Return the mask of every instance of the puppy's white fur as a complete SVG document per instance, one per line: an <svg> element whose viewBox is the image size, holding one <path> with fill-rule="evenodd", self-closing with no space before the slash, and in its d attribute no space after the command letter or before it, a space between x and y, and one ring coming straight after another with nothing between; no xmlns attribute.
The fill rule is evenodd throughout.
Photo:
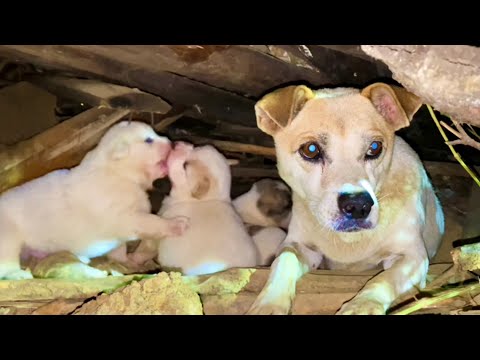
<svg viewBox="0 0 480 360"><path fill-rule="evenodd" d="M384 314L397 298L415 287L421 288L425 285L429 262L438 249L444 230L444 222L442 209L419 158L406 142L395 135L395 131L408 125L421 105L421 99L401 88L375 83L361 90L313 91L304 86L292 86L277 90L267 95L256 104L258 127L274 137L277 154L277 162L280 175L293 191L293 210L287 236L272 266L270 276L264 288L250 309L248 314L289 314L295 294L296 281L309 271L318 268L360 271L381 266L385 270L375 277L352 299L343 305L337 314ZM371 210L365 218L350 218L342 212L340 194L369 193L372 200ZM369 148L374 141L380 141L384 146L379 156L367 159Z"/></svg>
<svg viewBox="0 0 480 360"><path fill-rule="evenodd" d="M32 278L31 273L20 268L19 256L23 248L46 253L69 251L87 262L91 258L103 255L127 241L147 236L156 238L166 235L179 235L188 225L188 220L184 218L174 219L163 219L151 213L147 192L154 180L166 176L167 172L166 160L171 148L170 140L157 135L151 127L143 123L131 122L120 122L108 130L96 147L87 154L79 165L69 170L58 170L7 191L0 196L0 279L13 279Z"/></svg>
<svg viewBox="0 0 480 360"><path fill-rule="evenodd" d="M235 267L251 267L256 266L259 260L259 254L241 219L233 208L230 197L231 177L230 169L226 158L210 145L194 148L190 144L182 143L177 143L168 160L169 168L169 176L172 186L171 192L164 200L158 214L165 217L184 216L190 218L190 227L181 237L177 238L166 237L158 242L158 262L164 268L171 268L176 269L187 275L196 275L213 273Z"/></svg>

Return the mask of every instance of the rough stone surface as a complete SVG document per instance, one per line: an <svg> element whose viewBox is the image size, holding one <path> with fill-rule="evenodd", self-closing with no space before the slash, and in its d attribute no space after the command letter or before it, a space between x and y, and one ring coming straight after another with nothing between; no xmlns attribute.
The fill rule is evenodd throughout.
<svg viewBox="0 0 480 360"><path fill-rule="evenodd" d="M203 315L203 310L199 295L189 286L184 283L180 273L168 273L162 272L152 278L134 282L110 295L104 293L96 299L88 302L72 314L79 315L191 315Z"/></svg>
<svg viewBox="0 0 480 360"><path fill-rule="evenodd" d="M392 72L393 78L422 99L424 103L429 104L441 113L448 115L460 122L464 122L476 126L480 126L480 47L460 45L362 45L362 50L372 57L385 63Z"/></svg>

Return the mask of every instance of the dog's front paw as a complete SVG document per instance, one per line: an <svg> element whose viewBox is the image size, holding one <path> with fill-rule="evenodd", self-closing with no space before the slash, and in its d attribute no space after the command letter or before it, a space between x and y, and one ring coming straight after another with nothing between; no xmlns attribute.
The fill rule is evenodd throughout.
<svg viewBox="0 0 480 360"><path fill-rule="evenodd" d="M290 313L291 305L291 300L285 296L284 298L278 297L274 299L270 298L269 300L267 297L260 294L252 305L246 313L246 315L287 315Z"/></svg>
<svg viewBox="0 0 480 360"><path fill-rule="evenodd" d="M168 220L168 235L171 236L180 236L184 234L185 232L189 227L190 220L186 217L179 216L170 220Z"/></svg>
<svg viewBox="0 0 480 360"><path fill-rule="evenodd" d="M376 300L369 298L362 298L358 297L360 298L355 298L348 302L344 304L336 314L337 315L385 315L386 311L384 305L380 302Z"/></svg>
<svg viewBox="0 0 480 360"><path fill-rule="evenodd" d="M274 304L269 303L267 304L260 304L254 305L247 311L246 315L288 315L289 313L289 306L285 306Z"/></svg>

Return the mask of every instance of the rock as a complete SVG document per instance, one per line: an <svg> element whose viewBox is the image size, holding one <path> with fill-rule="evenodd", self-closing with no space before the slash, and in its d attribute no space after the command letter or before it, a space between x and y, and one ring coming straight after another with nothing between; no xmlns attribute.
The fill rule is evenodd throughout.
<svg viewBox="0 0 480 360"><path fill-rule="evenodd" d="M163 272L151 278L133 282L129 285L109 295L103 294L94 300L88 302L72 314L76 315L202 315L203 311L202 304L199 296L189 285L185 284L180 273L167 273Z"/></svg>

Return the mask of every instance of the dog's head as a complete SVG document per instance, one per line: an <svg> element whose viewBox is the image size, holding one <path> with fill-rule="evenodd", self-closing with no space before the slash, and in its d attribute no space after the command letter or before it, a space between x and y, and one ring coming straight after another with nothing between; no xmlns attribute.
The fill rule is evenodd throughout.
<svg viewBox="0 0 480 360"><path fill-rule="evenodd" d="M229 162L220 152L210 145L195 147L190 144L182 142L176 142L172 151L168 159L169 177L172 187L170 194L172 198L187 200L230 200L231 175Z"/></svg>
<svg viewBox="0 0 480 360"><path fill-rule="evenodd" d="M279 89L263 97L255 106L258 128L274 137L277 156L277 165L281 176L290 186L294 192L308 203L311 210L321 224L334 231L348 232L374 228L378 222L379 208L378 195L391 163L396 130L408 126L413 116L422 104L418 97L401 88L381 83L375 83L361 90L349 88L326 89L314 91L305 86L291 86Z"/></svg>
<svg viewBox="0 0 480 360"><path fill-rule="evenodd" d="M171 150L171 144L170 140L157 134L151 126L141 122L134 122L121 121L110 128L101 139L95 149L90 152L85 158L83 163L95 166L107 167L116 173L119 172L146 188L150 188L154 180L165 177L168 173L167 162L167 158Z"/></svg>

